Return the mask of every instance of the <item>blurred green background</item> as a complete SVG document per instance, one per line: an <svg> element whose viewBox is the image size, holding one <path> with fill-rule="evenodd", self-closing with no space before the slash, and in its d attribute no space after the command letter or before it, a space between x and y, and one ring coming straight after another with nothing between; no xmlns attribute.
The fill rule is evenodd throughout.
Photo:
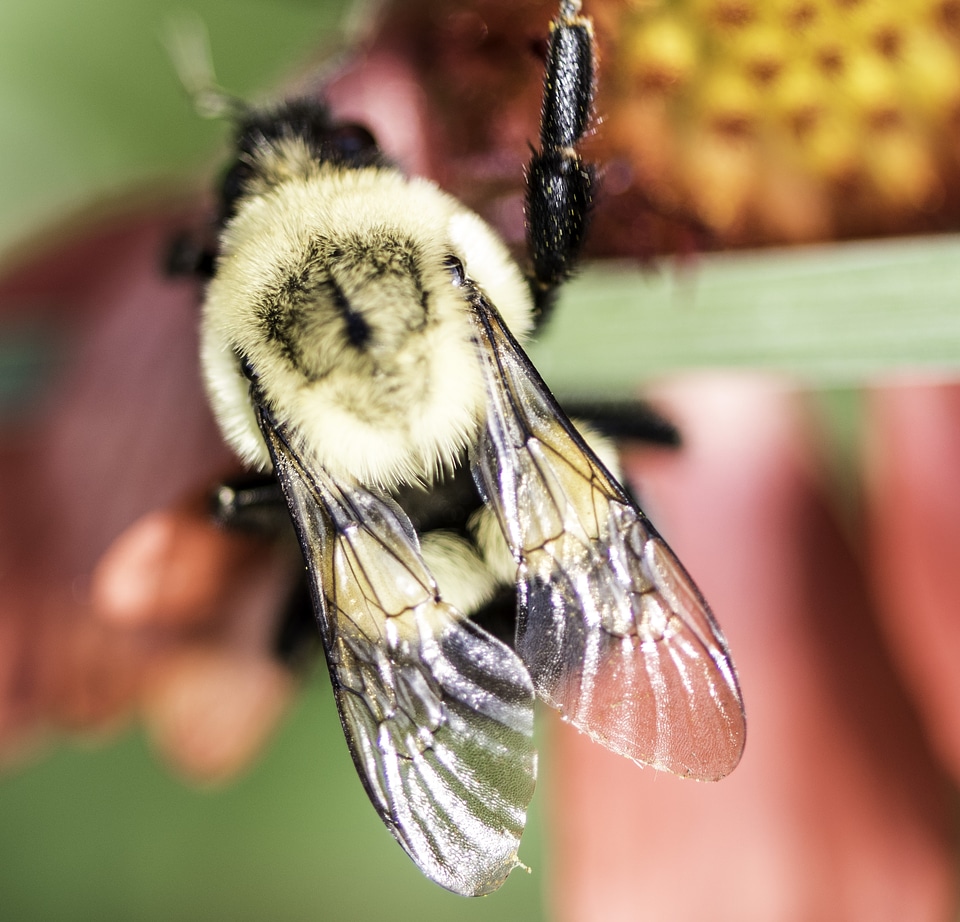
<svg viewBox="0 0 960 922"><path fill-rule="evenodd" d="M534 873L515 872L497 894L472 900L452 895L426 880L385 830L365 797L345 745L328 683L315 678L263 758L240 780L218 792L191 790L165 772L137 733L105 746L60 746L54 753L0 781L0 917L11 920L221 920L412 920L536 920L542 918L539 895L544 880L538 817L542 783L520 854Z"/></svg>
<svg viewBox="0 0 960 922"><path fill-rule="evenodd" d="M180 85L162 38L172 16L187 11L198 13L209 31L217 77L226 89L245 99L272 88L325 47L336 48L344 0L132 0L12 0L0 5L0 110L4 124L3 173L0 182L0 249L60 219L72 209L134 187L139 182L187 175L199 165L210 164L227 124L198 118Z"/></svg>
<svg viewBox="0 0 960 922"><path fill-rule="evenodd" d="M497 895L473 901L454 896L426 881L382 826L366 798L347 751L323 668L316 670L300 702L261 761L234 785L214 792L188 789L155 761L138 732L109 743L59 743L43 757L0 775L0 919L31 920L362 920L539 919L543 871L536 814L520 854L536 873L515 873ZM215 163L226 125L197 118L184 94L159 38L167 15L186 6L201 15L209 30L218 79L233 93L249 98L276 85L326 48L336 49L343 3L270 0L12 0L0 5L0 118L4 127L3 173L0 177L0 254L85 206L145 183L174 183Z"/></svg>

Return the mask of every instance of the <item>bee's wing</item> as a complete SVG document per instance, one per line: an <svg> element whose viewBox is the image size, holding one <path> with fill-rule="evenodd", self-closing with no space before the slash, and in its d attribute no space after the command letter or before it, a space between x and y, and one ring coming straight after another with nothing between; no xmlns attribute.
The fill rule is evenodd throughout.
<svg viewBox="0 0 960 922"><path fill-rule="evenodd" d="M259 411L260 421L307 560L314 600L341 719L355 764L373 803L391 832L428 877L456 893L476 895L495 890L518 863L517 850L535 780L537 756L532 743L534 694L529 676L518 656L442 601L420 554L419 543L407 517L394 503L356 484L335 483L324 470L306 467L264 409Z"/></svg>
<svg viewBox="0 0 960 922"><path fill-rule="evenodd" d="M488 421L472 458L476 480L496 514L519 567L517 650L531 672L537 694L581 730L614 751L664 770L705 780L722 778L738 763L746 736L742 702L726 642L700 593L673 553L580 437L492 306L479 293L475 300L476 339L484 367Z"/></svg>

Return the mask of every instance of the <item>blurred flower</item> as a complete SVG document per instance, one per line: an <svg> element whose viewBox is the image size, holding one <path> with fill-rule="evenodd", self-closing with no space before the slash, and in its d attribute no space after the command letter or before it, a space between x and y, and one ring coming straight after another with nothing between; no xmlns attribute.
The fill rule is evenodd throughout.
<svg viewBox="0 0 960 922"><path fill-rule="evenodd" d="M0 281L0 300L5 325L28 318L48 359L33 394L21 395L18 413L1 420L0 573L3 588L0 615L0 757L10 758L57 728L101 731L118 727L132 714L146 715L163 750L189 773L211 778L237 766L236 750L248 753L276 720L277 702L289 696L290 677L271 657L274 623L296 566L243 536L220 533L206 518L206 502L184 501L235 465L220 442L202 394L196 360L196 293L191 285L170 283L157 272L162 252L182 215L94 222L76 239L45 248ZM195 758L189 742L198 725L230 721L229 711L243 708L242 739L221 740L221 753L210 753L216 738L208 736L205 755ZM170 692L171 683L187 689L192 681L199 695L212 696L212 685L220 685L220 709L186 708ZM239 698L230 663L248 662ZM249 705L259 690L260 709Z"/></svg>

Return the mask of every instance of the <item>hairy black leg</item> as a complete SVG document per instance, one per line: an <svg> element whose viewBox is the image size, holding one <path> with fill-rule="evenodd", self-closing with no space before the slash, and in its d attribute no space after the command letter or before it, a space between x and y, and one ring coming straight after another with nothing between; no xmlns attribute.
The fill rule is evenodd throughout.
<svg viewBox="0 0 960 922"><path fill-rule="evenodd" d="M278 481L272 473L246 475L221 483L211 497L211 511L214 519L225 528L247 532L271 541L288 539L291 548L295 548L295 538L286 504ZM308 584L305 572L296 579L283 605L273 640L273 653L283 663L295 670L308 666L313 659L319 644L319 637Z"/></svg>
<svg viewBox="0 0 960 922"><path fill-rule="evenodd" d="M556 290L572 273L579 255L593 198L595 169L582 161L576 149L587 128L593 103L595 57L592 21L580 13L580 0L562 0L558 17L552 24L547 56L541 117L540 150L534 154L527 171L526 215L528 247L533 266L532 286L539 322L553 303Z"/></svg>
<svg viewBox="0 0 960 922"><path fill-rule="evenodd" d="M633 440L668 448L679 448L682 443L681 434L675 425L646 402L639 400L565 400L563 409L571 418L585 421L604 435L616 439Z"/></svg>
<svg viewBox="0 0 960 922"><path fill-rule="evenodd" d="M289 515L279 483L274 475L253 473L234 478L219 485L211 498L211 509L214 519L224 527L254 533L268 538L276 537L290 529Z"/></svg>

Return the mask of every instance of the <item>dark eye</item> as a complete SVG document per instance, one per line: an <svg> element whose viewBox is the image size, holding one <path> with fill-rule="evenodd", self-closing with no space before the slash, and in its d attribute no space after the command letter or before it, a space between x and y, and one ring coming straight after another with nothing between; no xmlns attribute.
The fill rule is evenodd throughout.
<svg viewBox="0 0 960 922"><path fill-rule="evenodd" d="M377 146L374 138L370 131L363 126L351 122L337 126L330 133L328 138L338 153L347 160L353 160L362 154L377 150Z"/></svg>
<svg viewBox="0 0 960 922"><path fill-rule="evenodd" d="M456 287L462 287L466 278L464 267L459 258L451 254L446 257L444 264L451 274L451 278L452 284Z"/></svg>

